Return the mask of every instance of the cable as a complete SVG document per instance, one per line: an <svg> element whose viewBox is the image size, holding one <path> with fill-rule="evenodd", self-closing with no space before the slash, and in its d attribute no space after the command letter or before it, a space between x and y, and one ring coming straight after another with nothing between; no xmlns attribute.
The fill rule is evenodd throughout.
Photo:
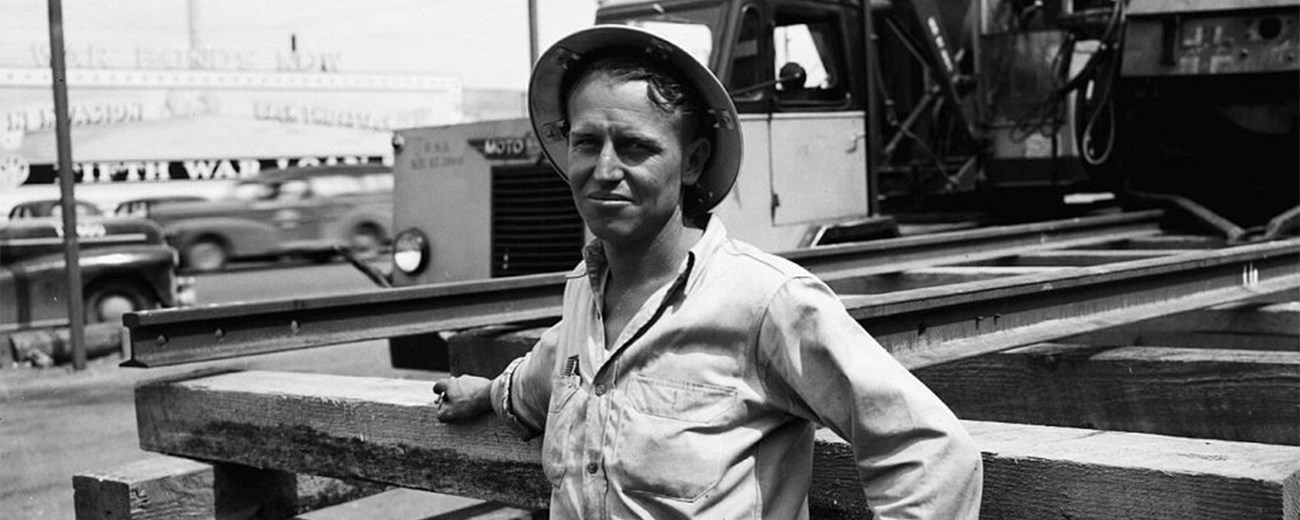
<svg viewBox="0 0 1300 520"><path fill-rule="evenodd" d="M1117 123L1113 98L1114 89L1120 75L1121 55L1125 18L1126 0L1116 0L1105 32L1098 48L1089 61L1086 76L1082 71L1076 80L1079 84L1071 86L1080 90L1075 102L1076 118L1076 142L1081 157L1089 166L1101 166L1109 160L1114 150L1117 131ZM1104 134L1096 135L1103 116L1105 123L1099 127L1104 129ZM1101 147L1095 150L1093 145L1100 142ZM1084 122L1080 128L1079 121Z"/></svg>

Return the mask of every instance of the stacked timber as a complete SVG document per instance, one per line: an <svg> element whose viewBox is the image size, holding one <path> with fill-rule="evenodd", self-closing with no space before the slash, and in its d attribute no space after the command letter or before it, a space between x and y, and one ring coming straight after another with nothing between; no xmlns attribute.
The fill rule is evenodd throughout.
<svg viewBox="0 0 1300 520"><path fill-rule="evenodd" d="M1296 304L1229 306L1153 320L1091 337L1069 338L1071 343L1041 344L917 369L916 373L954 408L983 451L986 475L982 517L1004 519L1071 518L1300 519L1300 313ZM288 474L308 473L476 498L532 509L545 508L550 489L540 470L540 440L523 441L491 417L469 425L445 425L435 419L429 382L274 372L236 372L140 385L136 394L142 448L160 453L217 462L220 466L270 468ZM858 483L849 444L824 430L817 437L810 504L817 518L861 518L869 513ZM450 340L452 364L459 371L489 375L532 344L543 329L496 327L463 333ZM1162 346L1132 346L1155 340Z"/></svg>
<svg viewBox="0 0 1300 520"><path fill-rule="evenodd" d="M986 470L983 518L1300 519L1300 310L1298 241L1199 252L1201 243L1186 237L1117 235L1079 238L1066 248L952 255L899 265L897 257L877 257L865 274L858 256L817 273L838 291L850 313L955 410L981 449ZM523 441L493 418L459 426L437 422L429 382L272 372L234 372L143 384L136 391L141 446L149 451L212 463L215 467L325 476L494 501L528 509L544 508L551 489L540 468L540 440ZM157 331L141 324L131 332L148 345L141 365L191 361L202 349L248 353L307 346L322 340L359 339L353 328L368 326L358 306L306 314L298 304L238 316L264 325L246 327L243 344L223 327L239 325L234 318ZM847 443L827 432L818 433L810 505L816 518L869 517ZM496 326L455 335L448 342L452 372L491 376L537 341L541 328ZM420 304L418 319L395 320L407 334L429 319L429 305ZM454 328L483 325L454 313ZM215 325L221 333L215 347L205 340ZM549 313L528 311L526 319L548 318Z"/></svg>

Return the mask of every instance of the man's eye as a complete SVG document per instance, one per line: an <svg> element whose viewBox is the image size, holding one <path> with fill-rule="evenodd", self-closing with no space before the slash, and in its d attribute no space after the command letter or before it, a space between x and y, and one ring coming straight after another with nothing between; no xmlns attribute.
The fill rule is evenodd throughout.
<svg viewBox="0 0 1300 520"><path fill-rule="evenodd" d="M575 150L587 151L600 148L597 140L590 138L574 138L570 140L570 149Z"/></svg>
<svg viewBox="0 0 1300 520"><path fill-rule="evenodd" d="M630 140L619 144L620 154L632 160L636 161L643 160L659 151L659 148L650 143L634 140Z"/></svg>

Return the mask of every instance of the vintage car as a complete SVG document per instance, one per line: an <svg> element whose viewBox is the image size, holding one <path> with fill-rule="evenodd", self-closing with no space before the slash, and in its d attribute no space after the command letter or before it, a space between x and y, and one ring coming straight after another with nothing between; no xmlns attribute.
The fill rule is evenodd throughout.
<svg viewBox="0 0 1300 520"><path fill-rule="evenodd" d="M26 201L13 206L8 215L8 220L14 220L49 217L60 217L62 213L62 208L60 204L60 199L44 199L40 200ZM98 207L89 202L78 200L75 203L78 218L100 216L101 212Z"/></svg>
<svg viewBox="0 0 1300 520"><path fill-rule="evenodd" d="M162 225L168 242L180 252L183 265L198 272L220 269L232 260L300 255L322 260L335 257L337 247L345 247L361 258L375 258L389 241L392 216L392 174L390 168L376 165L354 165L271 170L237 182L223 198L207 202L179 203L156 207L150 211L149 218Z"/></svg>
<svg viewBox="0 0 1300 520"><path fill-rule="evenodd" d="M176 275L178 258L175 250L166 244L159 226L149 220L88 218L76 224L86 323L120 322L123 314L138 310L182 306L194 303L192 280ZM66 279L63 223L58 219L47 217L21 220L0 224L0 334L27 329L67 326Z"/></svg>
<svg viewBox="0 0 1300 520"><path fill-rule="evenodd" d="M195 202L202 202L208 200L203 197L190 195L172 195L141 198L127 200L119 202L112 213L113 217L125 217L148 218L152 210L160 206L169 204Z"/></svg>

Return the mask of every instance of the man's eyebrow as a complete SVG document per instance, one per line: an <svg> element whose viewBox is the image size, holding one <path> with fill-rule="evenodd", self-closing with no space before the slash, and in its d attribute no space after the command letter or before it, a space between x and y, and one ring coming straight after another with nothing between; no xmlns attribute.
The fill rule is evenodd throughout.
<svg viewBox="0 0 1300 520"><path fill-rule="evenodd" d="M653 143L658 143L659 139L655 135L644 132L633 126L616 125L610 128L610 132L614 140L630 140L638 142ZM583 137L598 136L605 134L604 128L591 125L580 125L571 129L569 133L570 136L579 136Z"/></svg>

